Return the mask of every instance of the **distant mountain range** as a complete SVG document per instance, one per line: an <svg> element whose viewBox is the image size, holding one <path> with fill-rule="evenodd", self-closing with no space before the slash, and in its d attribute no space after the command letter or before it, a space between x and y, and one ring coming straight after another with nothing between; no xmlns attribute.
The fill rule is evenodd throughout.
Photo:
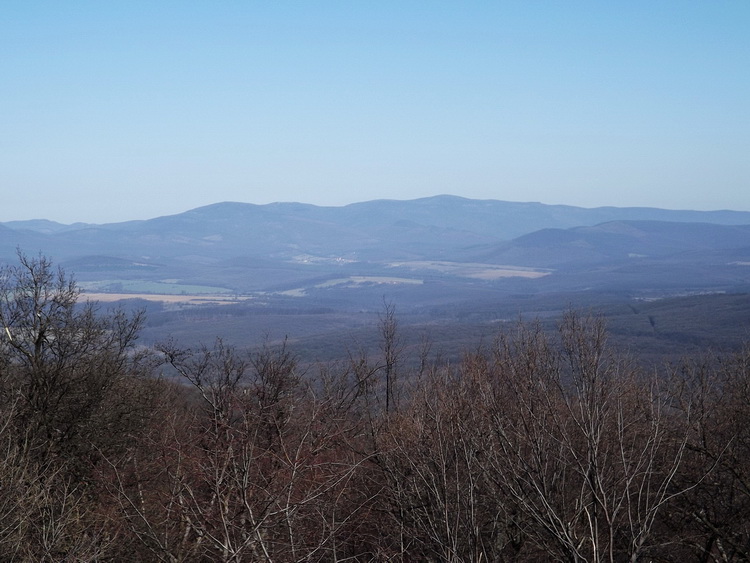
<svg viewBox="0 0 750 563"><path fill-rule="evenodd" d="M502 284L528 290L575 289L612 284L644 290L662 285L690 288L746 287L750 282L750 211L681 211L660 209L603 207L590 209L569 206L468 199L451 196L439 196L408 201L378 200L337 207L324 207L295 203L268 204L220 203L169 216L120 223L64 225L47 220L13 221L0 224L0 261L14 263L16 247L32 255L40 251L74 272L84 282L112 282L112 287L122 287L122 280L149 280L153 282L200 285L235 292L317 290L341 285L336 280L383 276L422 282L471 279L471 283ZM539 275L503 277L499 265L537 269ZM490 269L467 270L454 264L484 264Z"/></svg>

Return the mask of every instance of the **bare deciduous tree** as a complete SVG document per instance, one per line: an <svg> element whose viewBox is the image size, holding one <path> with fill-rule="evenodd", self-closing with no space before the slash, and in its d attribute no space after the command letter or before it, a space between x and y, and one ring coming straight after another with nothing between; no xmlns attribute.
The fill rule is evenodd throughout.
<svg viewBox="0 0 750 563"><path fill-rule="evenodd" d="M200 409L187 425L176 419L166 437L157 446L161 463L144 470L145 459L134 455L111 464L119 506L141 539L157 557L166 561L197 560L206 557L220 561L326 561L339 549L342 532L358 509L347 503L349 482L361 461L346 444L352 431L347 412L351 404L347 393L328 394L331 383L300 377L295 360L285 348L267 348L247 358L218 341L214 348L191 353L169 344L160 347L168 362L198 392ZM148 497L143 493L147 482L152 490Z"/></svg>
<svg viewBox="0 0 750 563"><path fill-rule="evenodd" d="M690 456L687 465L677 477L680 483L694 481L697 476L703 476L701 483L682 498L667 525L672 533L682 538L699 561L710 562L747 561L750 556L750 349L746 347L737 353L719 358L708 356L685 362L673 371L672 380L680 398L695 412L692 418L694 433L689 443Z"/></svg>
<svg viewBox="0 0 750 563"><path fill-rule="evenodd" d="M0 390L7 402L16 401L15 422L22 429L26 445L42 459L52 453L76 462L92 451L92 446L114 446L118 439L127 435L126 426L139 423L135 403L117 389L121 385L133 386L135 376L142 373L141 363L144 358L134 351L134 344L143 321L142 312L130 317L121 311L100 315L94 303L78 304L80 293L74 281L44 257L30 258L19 252L19 265L0 269L0 356L3 361Z"/></svg>
<svg viewBox="0 0 750 563"><path fill-rule="evenodd" d="M490 459L498 484L536 523L534 535L542 548L568 561L638 561L652 544L655 523L660 511L678 495L695 486L695 482L676 487L676 476L684 460L689 434L689 411L678 411L655 378L642 378L631 366L610 354L605 345L605 331L601 320L569 313L561 324L559 348L537 327L521 327L514 339L502 338L496 356L493 415L496 449Z"/></svg>
<svg viewBox="0 0 750 563"><path fill-rule="evenodd" d="M388 413L397 406L397 388L399 363L400 357L403 351L398 332L398 325L396 314L395 305L384 301L383 310L379 319L379 326L381 341L381 349L383 356L383 367L385 382L385 412Z"/></svg>
<svg viewBox="0 0 750 563"><path fill-rule="evenodd" d="M93 469L101 459L100 452L120 452L133 443L136 430L148 415L148 405L140 400L146 396L148 384L140 377L146 368L143 357L133 347L143 315L128 316L119 311L100 315L93 303L78 304L80 293L73 279L43 256L31 258L18 251L19 265L0 268L0 412L3 421L0 430L0 446L4 455L0 465L0 543L3 559L36 561L99 560L112 542L97 514L96 491L91 480Z"/></svg>

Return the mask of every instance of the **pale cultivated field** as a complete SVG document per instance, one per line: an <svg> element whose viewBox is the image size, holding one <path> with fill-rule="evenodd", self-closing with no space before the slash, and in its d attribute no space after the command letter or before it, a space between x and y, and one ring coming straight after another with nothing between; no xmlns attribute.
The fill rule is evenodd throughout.
<svg viewBox="0 0 750 563"><path fill-rule="evenodd" d="M511 277L519 277L531 279L539 278L551 274L550 270L539 269L516 266L478 263L469 263L438 261L410 261L408 262L395 262L390 264L391 267L403 267L415 270L431 270L462 277L486 280L493 280Z"/></svg>
<svg viewBox="0 0 750 563"><path fill-rule="evenodd" d="M83 292L81 298L94 301L105 302L112 302L129 299L139 299L170 304L188 304L192 305L207 304L219 305L224 304L232 304L250 299L249 297L236 297L224 295L188 294L163 294L141 293L113 293L91 292Z"/></svg>
<svg viewBox="0 0 750 563"><path fill-rule="evenodd" d="M367 284L382 284L393 285L398 284L417 285L424 284L423 280L419 279L381 276L352 276L345 278L339 278L331 280L315 285L314 288L319 289L323 289L335 287L355 287ZM308 293L307 288L298 288L279 292L280 295L295 297L305 297Z"/></svg>
<svg viewBox="0 0 750 563"><path fill-rule="evenodd" d="M490 281L504 278L517 277L534 279L549 275L551 271L547 270L513 266L476 263L467 263L436 261L391 262L390 267L408 268L414 271L425 270L440 272L449 275ZM111 302L128 299L140 299L168 304L187 304L191 305L210 304L217 305L235 303L253 298L245 296L240 297L229 294L191 293L172 293L168 294L140 292L136 293L84 291L83 297L94 301ZM414 285L423 284L425 280L412 278L381 276L351 276L334 279L315 285L318 290L335 287L355 287L367 284L403 284ZM307 295L308 288L298 288L277 292L281 295L300 297ZM161 280L165 283L173 280Z"/></svg>
<svg viewBox="0 0 750 563"><path fill-rule="evenodd" d="M423 280L396 277L376 276L349 276L351 277L330 280L315 286L317 288L325 288L340 285L351 285L374 284L405 284L418 285L423 283Z"/></svg>

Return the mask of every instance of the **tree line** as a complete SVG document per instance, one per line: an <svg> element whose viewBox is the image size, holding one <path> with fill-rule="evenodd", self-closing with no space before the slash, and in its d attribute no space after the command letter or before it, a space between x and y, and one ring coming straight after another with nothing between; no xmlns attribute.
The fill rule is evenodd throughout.
<svg viewBox="0 0 750 563"><path fill-rule="evenodd" d="M289 562L680 561L713 562L750 560L750 348L723 358L708 356L648 371L609 343L604 319L570 310L552 333L535 324L519 322L488 345L466 351L460 363L441 361L426 340L417 351L403 347L394 307L386 303L380 319L380 354L352 353L345 362L302 367L286 344L245 352L220 341L192 350L168 340L152 348L137 346L144 315L102 310L82 299L74 280L44 257L19 254L19 263L0 270L0 561L250 561Z"/></svg>

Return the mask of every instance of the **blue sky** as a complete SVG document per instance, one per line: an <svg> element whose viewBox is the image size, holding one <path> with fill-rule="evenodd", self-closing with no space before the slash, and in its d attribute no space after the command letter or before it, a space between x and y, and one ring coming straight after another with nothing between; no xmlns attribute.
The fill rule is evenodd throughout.
<svg viewBox="0 0 750 563"><path fill-rule="evenodd" d="M579 205L647 206L688 209L750 209L750 1L508 2L380 1L74 1L5 0L0 6L0 221L43 217L60 221L108 222L169 214L220 201L267 202L292 200L330 206L379 198L409 199L447 193L469 197Z"/></svg>

